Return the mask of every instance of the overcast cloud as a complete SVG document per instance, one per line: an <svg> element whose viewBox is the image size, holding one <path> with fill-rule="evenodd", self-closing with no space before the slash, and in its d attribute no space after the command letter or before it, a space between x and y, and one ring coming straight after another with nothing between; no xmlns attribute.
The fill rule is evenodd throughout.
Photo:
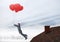
<svg viewBox="0 0 60 42"><path fill-rule="evenodd" d="M8 26L16 23L20 22L22 26L35 25L35 24L46 25L52 25L59 24L60 20L60 0L0 0L0 27ZM21 11L17 13L14 12L9 9L9 5L13 3L14 5L14 3L18 3L24 6L24 7L23 11Z"/></svg>

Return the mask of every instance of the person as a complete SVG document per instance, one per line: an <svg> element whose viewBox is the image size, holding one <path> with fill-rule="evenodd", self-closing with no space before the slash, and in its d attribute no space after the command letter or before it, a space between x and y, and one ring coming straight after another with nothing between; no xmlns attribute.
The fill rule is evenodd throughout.
<svg viewBox="0 0 60 42"><path fill-rule="evenodd" d="M26 41L27 37L27 34L23 34L23 32L22 32L20 23L17 24L19 25L14 24L14 27L15 25L18 29L19 34L21 34L25 39Z"/></svg>

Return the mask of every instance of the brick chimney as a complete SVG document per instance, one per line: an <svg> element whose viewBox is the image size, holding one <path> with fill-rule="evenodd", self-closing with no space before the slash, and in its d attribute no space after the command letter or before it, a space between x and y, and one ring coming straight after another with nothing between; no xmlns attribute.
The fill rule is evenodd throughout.
<svg viewBox="0 0 60 42"><path fill-rule="evenodd" d="M45 33L49 33L51 30L50 31L50 26L45 26Z"/></svg>

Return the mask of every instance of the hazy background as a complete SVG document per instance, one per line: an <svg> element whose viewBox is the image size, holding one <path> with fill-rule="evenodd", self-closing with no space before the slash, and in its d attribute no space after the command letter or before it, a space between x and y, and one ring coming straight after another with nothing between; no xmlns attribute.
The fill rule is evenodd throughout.
<svg viewBox="0 0 60 42"><path fill-rule="evenodd" d="M60 24L60 0L0 0L0 27L11 27L9 26L13 27L13 24L18 24L16 23L20 22L22 26L26 26L39 25L53 25ZM24 5L24 7L23 11L17 12L19 13L15 13L15 12L10 10L9 7L10 4L15 4L13 3L18 3L22 5L23 7Z"/></svg>
<svg viewBox="0 0 60 42"><path fill-rule="evenodd" d="M3 42L30 42L31 39L37 35L45 31L44 29L44 25L48 25L55 26L53 25L57 26L55 25L60 25L60 0L0 0L0 41ZM24 5L24 7L23 11L20 11L16 13L16 12L10 10L9 7L10 4L15 4L13 3L18 3L22 5L23 7ZM16 27L15 28L13 24L17 24L18 22L21 23L22 28L21 28L23 33L28 35L28 39L26 41L23 36L19 34L18 29Z"/></svg>

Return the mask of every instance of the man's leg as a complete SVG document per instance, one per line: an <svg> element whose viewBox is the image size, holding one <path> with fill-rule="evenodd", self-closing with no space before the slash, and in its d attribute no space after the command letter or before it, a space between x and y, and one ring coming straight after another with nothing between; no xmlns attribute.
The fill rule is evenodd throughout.
<svg viewBox="0 0 60 42"><path fill-rule="evenodd" d="M14 24L14 27L15 25L18 29L19 34L20 34L26 39L27 39L27 35L25 33L24 35L21 29L20 24L19 22L18 25Z"/></svg>

